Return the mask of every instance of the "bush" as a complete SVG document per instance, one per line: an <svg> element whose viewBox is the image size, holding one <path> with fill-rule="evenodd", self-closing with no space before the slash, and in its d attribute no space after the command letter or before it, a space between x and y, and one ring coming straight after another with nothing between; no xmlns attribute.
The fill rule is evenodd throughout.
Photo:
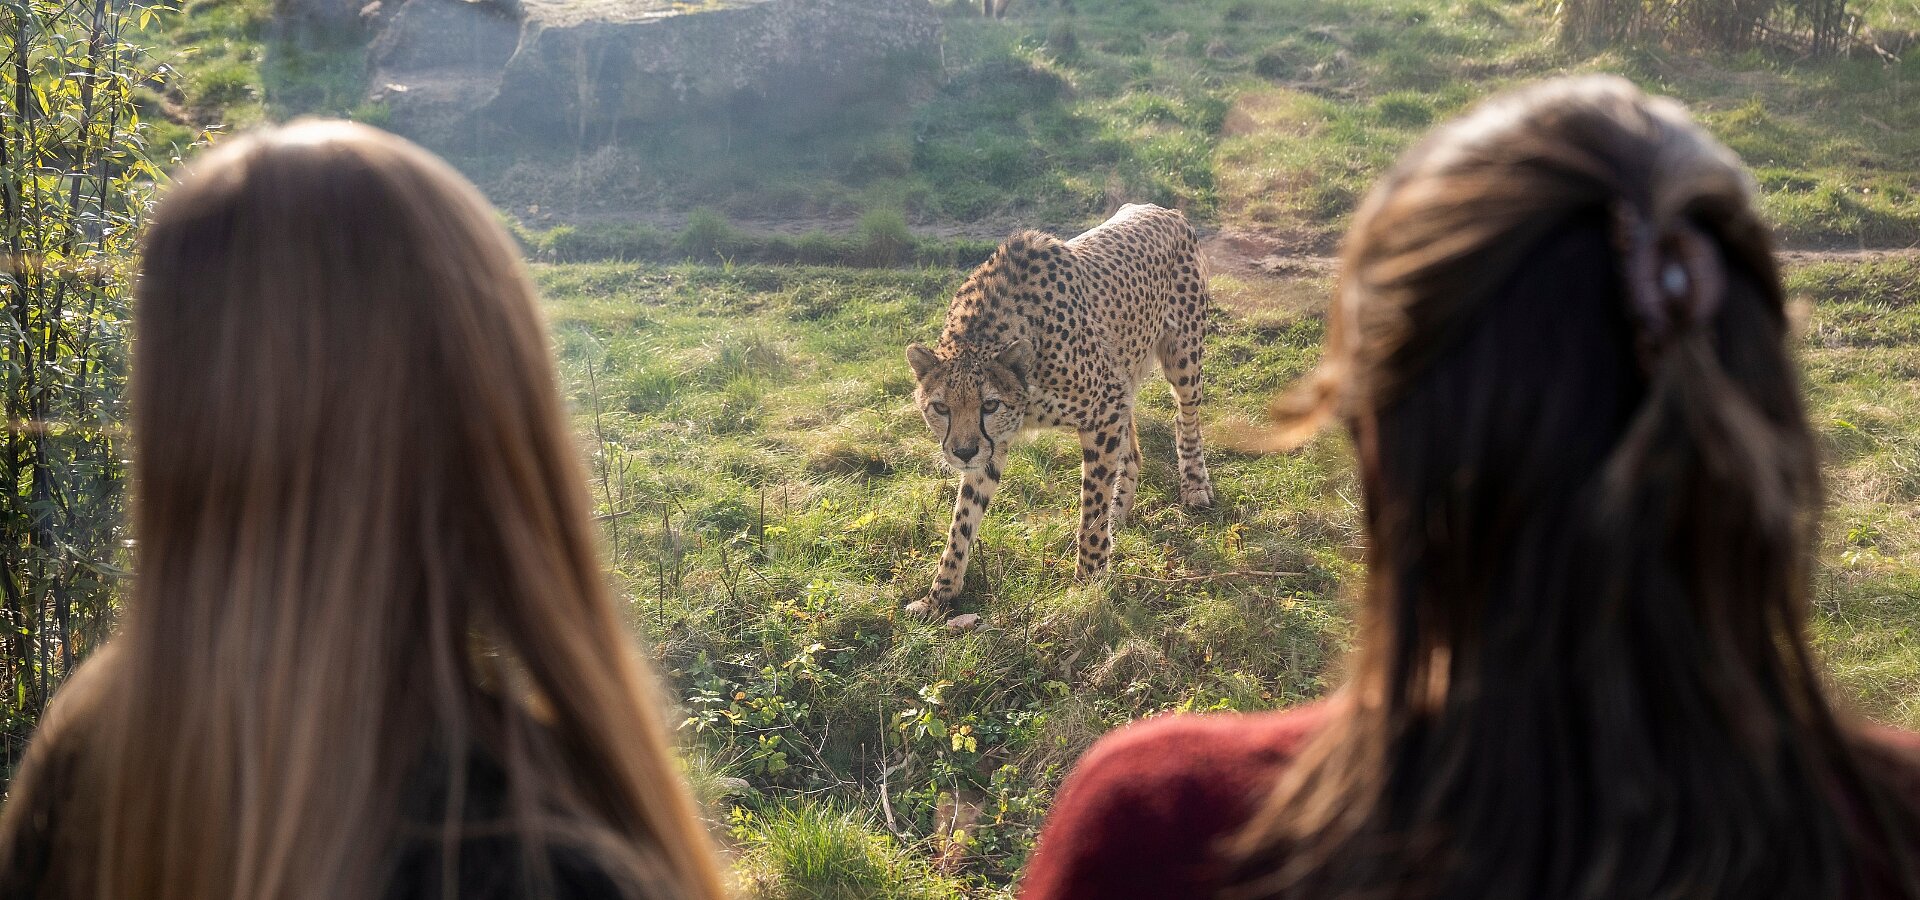
<svg viewBox="0 0 1920 900"><path fill-rule="evenodd" d="M693 258L711 259L719 257L724 246L732 242L736 236L735 229L730 225L722 214L708 207L703 207L694 210L690 215L687 224L675 240L674 249L680 253Z"/></svg>
<svg viewBox="0 0 1920 900"><path fill-rule="evenodd" d="M1079 43L1073 22L1070 17L1061 17L1050 23L1046 36L1046 50L1057 59L1069 61L1078 55Z"/></svg>
<svg viewBox="0 0 1920 900"><path fill-rule="evenodd" d="M10 150L0 161L4 221L15 262L0 289L0 397L8 427L0 477L0 593L9 599L0 615L0 779L6 779L24 741L61 680L108 636L122 568L125 437L122 430L131 261L151 184L160 175L145 155L146 129L137 121L134 88L153 75L128 62L144 56L116 36L131 28L122 5L71 4L33 0L8 6L13 26L8 53L21 64L0 67L0 142ZM36 22L30 29L17 20L30 14ZM243 85L246 79L234 74L228 85Z"/></svg>
<svg viewBox="0 0 1920 900"><path fill-rule="evenodd" d="M1838 50L1845 39L1848 19L1847 0L1678 0L1672 3L1649 4L1638 0L1566 0L1559 7L1559 41L1579 48L1634 42L1659 43L1673 41L1731 52L1752 49L1768 32L1783 33L1799 26L1809 49L1825 55Z"/></svg>
<svg viewBox="0 0 1920 900"><path fill-rule="evenodd" d="M207 106L220 108L253 98L257 89L258 76L251 66L236 62L217 67L200 74L194 86L197 102Z"/></svg>
<svg viewBox="0 0 1920 900"><path fill-rule="evenodd" d="M1255 74L1263 78L1274 80L1281 80L1290 77L1295 71L1295 65L1284 52L1276 49L1264 52L1256 58L1253 67Z"/></svg>
<svg viewBox="0 0 1920 900"><path fill-rule="evenodd" d="M880 208L869 212L860 219L857 231L863 264L874 266L897 265L911 258L915 242L902 213L896 209Z"/></svg>

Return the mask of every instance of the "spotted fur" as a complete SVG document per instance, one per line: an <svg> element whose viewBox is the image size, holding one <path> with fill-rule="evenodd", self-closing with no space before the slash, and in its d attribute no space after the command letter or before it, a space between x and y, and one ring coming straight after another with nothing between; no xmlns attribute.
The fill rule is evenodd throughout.
<svg viewBox="0 0 1920 900"><path fill-rule="evenodd" d="M1141 460L1134 419L1136 395L1157 361L1179 406L1176 424L1182 503L1193 508L1212 505L1213 492L1202 454L1199 412L1202 393L1201 359L1209 302L1194 233L1182 213L1150 205L1128 205L1104 223L1068 241L1031 230L1011 237L965 281L952 300L938 346L909 345L906 355L918 381L916 400L948 464L963 475L948 540L928 596L913 608L937 612L959 593L977 528L999 484L1009 443L1025 429L1066 428L1077 430L1083 451L1081 510L1076 575L1084 579L1105 572L1111 555L1112 529L1125 521L1136 495Z"/></svg>

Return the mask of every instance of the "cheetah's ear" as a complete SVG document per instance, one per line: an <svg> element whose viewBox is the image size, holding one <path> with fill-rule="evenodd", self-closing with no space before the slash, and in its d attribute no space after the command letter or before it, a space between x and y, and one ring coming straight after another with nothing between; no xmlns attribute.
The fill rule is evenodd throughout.
<svg viewBox="0 0 1920 900"><path fill-rule="evenodd" d="M916 377L923 378L939 361L936 355L921 344L916 342L909 345L906 349L906 358Z"/></svg>
<svg viewBox="0 0 1920 900"><path fill-rule="evenodd" d="M998 355L997 361L1013 372L1017 379L1024 384L1035 361L1035 352L1032 344L1027 340L1021 339L1013 342Z"/></svg>

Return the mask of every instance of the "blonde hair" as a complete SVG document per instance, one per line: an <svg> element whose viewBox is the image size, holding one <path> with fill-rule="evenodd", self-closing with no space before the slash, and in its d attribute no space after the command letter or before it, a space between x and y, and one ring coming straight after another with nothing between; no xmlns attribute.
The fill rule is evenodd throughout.
<svg viewBox="0 0 1920 900"><path fill-rule="evenodd" d="M533 289L514 245L479 192L442 161L406 141L365 126L314 120L237 139L207 155L160 202L146 241L138 298L133 383L137 576L121 634L84 672L46 745L72 748L93 815L66 815L62 846L97 850L97 866L66 861L77 894L164 899L373 896L385 889L405 827L400 800L425 765L445 764L451 782L438 829L441 875L452 874L459 840L474 828L461 803L471 749L500 766L507 788L504 814L486 826L517 839L531 891L551 884L550 851L581 851L634 897L723 897L709 842L676 766L652 678L618 616L601 570L587 496ZM17 835L26 803L13 803L0 834ZM16 791L35 790L31 760Z"/></svg>

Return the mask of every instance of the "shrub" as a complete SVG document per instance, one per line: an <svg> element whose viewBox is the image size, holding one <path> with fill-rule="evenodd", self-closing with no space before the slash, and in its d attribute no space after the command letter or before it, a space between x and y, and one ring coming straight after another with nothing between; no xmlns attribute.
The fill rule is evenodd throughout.
<svg viewBox="0 0 1920 900"><path fill-rule="evenodd" d="M689 257L711 259L720 256L723 247L732 242L736 236L735 230L721 213L708 207L700 207L691 213L685 226L675 240L674 250Z"/></svg>
<svg viewBox="0 0 1920 900"><path fill-rule="evenodd" d="M258 77L252 67L242 63L234 62L211 69L200 74L195 80L195 93L197 102L208 107L223 107L252 98L257 90Z"/></svg>
<svg viewBox="0 0 1920 900"><path fill-rule="evenodd" d="M902 213L896 209L882 208L867 212L859 222L857 233L863 264L879 266L896 265L911 258L915 242Z"/></svg>
<svg viewBox="0 0 1920 900"><path fill-rule="evenodd" d="M1071 17L1062 17L1053 21L1049 26L1046 36L1046 50L1057 59L1070 60L1077 57L1079 50L1079 40Z"/></svg>
<svg viewBox="0 0 1920 900"><path fill-rule="evenodd" d="M10 150L0 161L1 222L15 260L0 289L0 401L6 421L0 478L0 594L8 598L0 622L0 785L55 688L109 634L122 564L125 438L122 430L131 260L151 184L160 175L145 155L146 128L139 123L133 90L153 76L133 62L144 55L117 37L133 27L123 6L34 1L9 4L9 55L20 64L0 67L0 142ZM245 85L237 73L226 83Z"/></svg>
<svg viewBox="0 0 1920 900"><path fill-rule="evenodd" d="M1278 80L1290 77L1295 72L1295 67L1288 55L1278 49L1264 52L1256 58L1253 67L1255 74L1263 78Z"/></svg>

